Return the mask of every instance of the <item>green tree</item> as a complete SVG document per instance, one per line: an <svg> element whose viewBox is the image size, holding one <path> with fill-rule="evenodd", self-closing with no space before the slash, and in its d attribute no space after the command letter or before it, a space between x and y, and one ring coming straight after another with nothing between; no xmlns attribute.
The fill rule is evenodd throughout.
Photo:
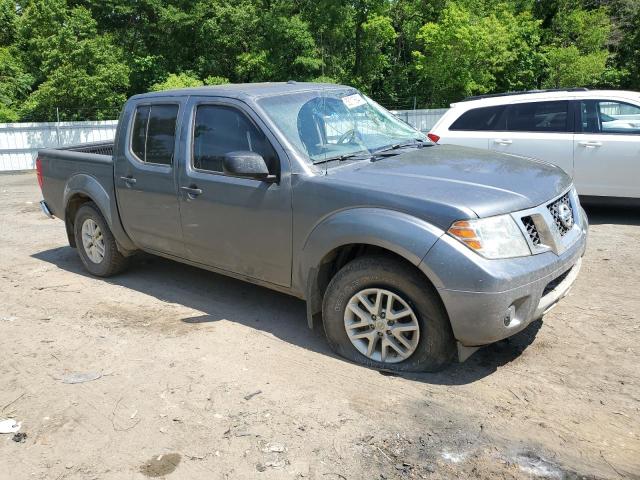
<svg viewBox="0 0 640 480"><path fill-rule="evenodd" d="M149 90L153 92L183 88L192 87L196 87L204 85L204 82L192 73L190 72L184 72L179 74L170 74L164 81L153 84Z"/></svg>
<svg viewBox="0 0 640 480"><path fill-rule="evenodd" d="M278 13L274 15L267 15L263 17L264 39L264 44L267 55L265 59L270 66L264 70L269 72L268 76L270 80L287 80L292 79L302 81L312 79L321 71L322 61L308 23L298 15L286 16Z"/></svg>
<svg viewBox="0 0 640 480"><path fill-rule="evenodd" d="M15 41L16 25L17 19L18 17L16 11L16 2L12 0L0 0L0 46L6 46L10 45Z"/></svg>
<svg viewBox="0 0 640 480"><path fill-rule="evenodd" d="M57 106L65 118L113 117L126 96L152 89L246 81L320 80L355 85L386 106L403 108L431 106L443 106L467 95L554 86L622 86L640 89L640 1L634 0L295 0L37 0L0 0L0 118L52 119Z"/></svg>
<svg viewBox="0 0 640 480"><path fill-rule="evenodd" d="M424 95L424 103L433 106L443 106L469 95L488 93L500 88L506 89L530 87L535 75L535 67L539 61L535 49L538 37L536 33L537 25L528 15L517 15L505 10L486 14L466 9L455 3L448 3L439 22L428 23L420 29L417 35L420 49L414 52L414 64Z"/></svg>
<svg viewBox="0 0 640 480"><path fill-rule="evenodd" d="M382 86L392 64L392 58L394 50L394 43L397 36L390 17L382 15L374 14L362 24L362 32L361 36L362 48L361 57L358 74L354 81L357 85L367 91L371 92L382 89Z"/></svg>
<svg viewBox="0 0 640 480"><path fill-rule="evenodd" d="M121 50L115 46L110 36L97 34L97 25L89 10L83 7L69 8L64 0L31 0L18 20L17 41L23 62L36 81L35 88L19 109L21 118L29 120L52 120L56 118L56 108L63 119L114 118L126 98L129 76L129 68L125 62Z"/></svg>
<svg viewBox="0 0 640 480"><path fill-rule="evenodd" d="M547 77L543 86L556 88L565 87L582 87L595 86L602 83L607 72L610 55L607 48L607 44L611 31L611 22L606 9L601 7L597 9L589 11L580 8L571 10L560 10L554 19L551 30L551 45L545 49L547 64Z"/></svg>
<svg viewBox="0 0 640 480"><path fill-rule="evenodd" d="M230 82L228 78L219 76L209 76L204 79L204 84L208 86L221 85L225 84L229 84Z"/></svg>
<svg viewBox="0 0 640 480"><path fill-rule="evenodd" d="M19 120L18 112L19 104L28 94L33 79L25 70L15 53L6 47L0 47L0 122L13 122Z"/></svg>

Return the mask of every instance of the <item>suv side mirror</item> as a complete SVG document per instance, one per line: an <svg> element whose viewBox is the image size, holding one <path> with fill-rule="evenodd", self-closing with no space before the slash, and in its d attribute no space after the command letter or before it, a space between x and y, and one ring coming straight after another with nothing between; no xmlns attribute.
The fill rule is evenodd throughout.
<svg viewBox="0 0 640 480"><path fill-rule="evenodd" d="M223 159L223 172L228 175L265 181L269 182L273 182L277 179L275 175L270 175L264 158L260 154L250 151L233 151L227 153Z"/></svg>

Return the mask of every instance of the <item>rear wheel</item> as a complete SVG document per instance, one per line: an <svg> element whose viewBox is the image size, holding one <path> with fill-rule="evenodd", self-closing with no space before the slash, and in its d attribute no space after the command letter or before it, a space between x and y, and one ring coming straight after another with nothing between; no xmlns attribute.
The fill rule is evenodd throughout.
<svg viewBox="0 0 640 480"><path fill-rule="evenodd" d="M77 212L74 224L74 231L78 252L85 267L91 274L102 277L106 277L114 275L125 269L129 260L119 252L114 238L104 218L95 204L90 202L81 206Z"/></svg>
<svg viewBox="0 0 640 480"><path fill-rule="evenodd" d="M455 356L455 343L448 318L436 292L416 269L409 265L384 256L359 257L346 265L334 276L325 293L323 308L323 322L328 341L336 352L350 360L382 370L407 371L435 371L441 369Z"/></svg>

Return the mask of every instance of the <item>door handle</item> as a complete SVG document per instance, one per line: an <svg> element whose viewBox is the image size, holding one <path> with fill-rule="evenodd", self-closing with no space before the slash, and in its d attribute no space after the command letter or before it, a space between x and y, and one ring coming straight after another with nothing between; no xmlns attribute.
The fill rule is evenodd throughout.
<svg viewBox="0 0 640 480"><path fill-rule="evenodd" d="M184 187L184 186L180 189L185 192L186 192L189 197L190 198L194 198L202 194L203 193L202 189L200 189L194 186L188 187Z"/></svg>
<svg viewBox="0 0 640 480"><path fill-rule="evenodd" d="M129 185L135 185L137 181L135 178L128 176L122 176L119 178Z"/></svg>
<svg viewBox="0 0 640 480"><path fill-rule="evenodd" d="M578 143L580 144L579 145L584 147L587 148L596 148L602 146L602 142L596 141L582 141Z"/></svg>
<svg viewBox="0 0 640 480"><path fill-rule="evenodd" d="M494 139L494 143L498 144L499 145L508 145L512 144L512 140L508 139Z"/></svg>

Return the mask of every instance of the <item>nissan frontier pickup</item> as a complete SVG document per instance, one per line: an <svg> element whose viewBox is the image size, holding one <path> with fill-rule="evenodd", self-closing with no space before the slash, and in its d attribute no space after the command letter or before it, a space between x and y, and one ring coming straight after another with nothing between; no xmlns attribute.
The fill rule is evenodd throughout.
<svg viewBox="0 0 640 480"><path fill-rule="evenodd" d="M509 337L544 315L568 292L579 272L587 238L588 222L570 178L557 166L515 156L457 146L438 145L354 88L329 84L287 82L194 88L137 95L127 101L120 116L115 141L39 151L36 163L45 214L63 219L70 244L90 273L104 278L122 272L135 252L144 251L284 292L306 300L308 325L322 325L331 348L345 358L377 369L401 371L435 371L454 359L463 360L481 346Z"/></svg>

